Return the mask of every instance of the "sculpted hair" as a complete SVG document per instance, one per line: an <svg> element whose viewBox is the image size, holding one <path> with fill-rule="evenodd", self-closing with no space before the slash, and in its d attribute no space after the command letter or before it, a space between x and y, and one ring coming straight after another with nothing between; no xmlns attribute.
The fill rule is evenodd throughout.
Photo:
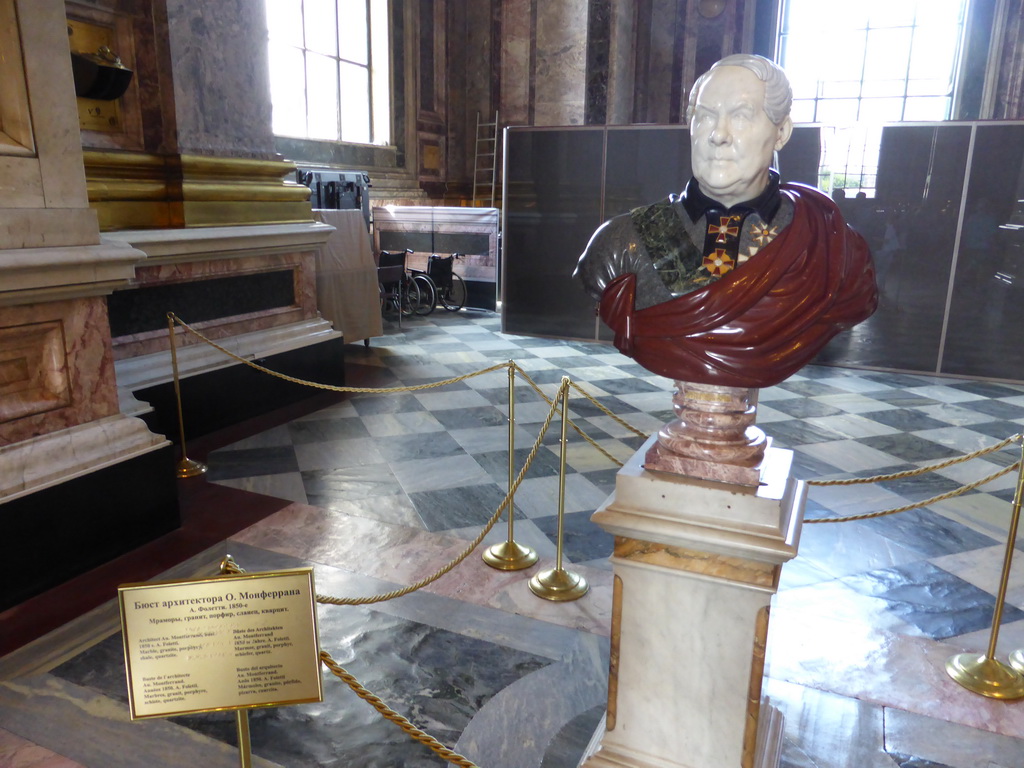
<svg viewBox="0 0 1024 768"><path fill-rule="evenodd" d="M697 79L690 93L686 114L687 123L691 120L697 95L701 87L716 68L724 66L740 66L752 72L765 83L765 96L764 111L774 125L780 125L790 113L792 101L792 90L784 70L772 61L763 57L751 54L734 54L721 59Z"/></svg>

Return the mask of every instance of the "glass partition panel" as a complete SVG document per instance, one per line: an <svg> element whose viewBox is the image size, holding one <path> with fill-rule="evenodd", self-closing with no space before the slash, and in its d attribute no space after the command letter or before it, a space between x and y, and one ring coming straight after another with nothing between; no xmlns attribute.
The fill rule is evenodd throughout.
<svg viewBox="0 0 1024 768"><path fill-rule="evenodd" d="M931 372L938 372L942 334L971 135L971 126L948 124L886 126L882 133L875 198L859 197L838 200L847 222L868 240L875 261L881 301L875 314L856 328L837 337L819 357L819 362Z"/></svg>
<svg viewBox="0 0 1024 768"><path fill-rule="evenodd" d="M868 240L876 262L881 303L873 318L833 340L816 362L907 371L1024 380L1024 354L1012 332L1024 323L1024 210L1024 123L946 123L887 124L880 132L876 184L865 195L837 200L848 222ZM511 128L506 132L503 323L506 331L556 337L609 339L610 333L595 319L593 303L571 276L575 263L596 227L608 218L682 189L690 176L688 134L684 126L617 126L613 127ZM799 126L778 160L783 180L816 184L824 134L815 126Z"/></svg>
<svg viewBox="0 0 1024 768"><path fill-rule="evenodd" d="M651 203L681 191L691 176L689 134L684 126L631 126L622 128L614 128L608 130L605 182L604 218L608 219L642 205Z"/></svg>
<svg viewBox="0 0 1024 768"><path fill-rule="evenodd" d="M665 198L670 194L682 192L691 175L689 134L686 126L629 126L609 129L607 138L603 218L606 220L639 206L649 204ZM610 342L615 334L601 321L598 328L598 338Z"/></svg>
<svg viewBox="0 0 1024 768"><path fill-rule="evenodd" d="M574 338L595 338L596 328L594 302L571 276L577 261L601 219L601 179L605 132L602 128L532 129L509 128L506 132L502 288L502 324L505 332Z"/></svg>
<svg viewBox="0 0 1024 768"><path fill-rule="evenodd" d="M952 295L942 369L944 373L1024 380L1024 352L1018 335L1024 321L1024 124L978 124L976 131Z"/></svg>

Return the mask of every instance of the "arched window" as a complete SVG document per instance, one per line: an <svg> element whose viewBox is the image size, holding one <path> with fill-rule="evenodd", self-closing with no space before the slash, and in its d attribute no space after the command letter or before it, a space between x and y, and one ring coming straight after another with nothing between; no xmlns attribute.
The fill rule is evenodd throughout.
<svg viewBox="0 0 1024 768"><path fill-rule="evenodd" d="M388 56L388 0L266 0L268 29L273 130L276 135L382 145L390 142L390 98Z"/></svg>

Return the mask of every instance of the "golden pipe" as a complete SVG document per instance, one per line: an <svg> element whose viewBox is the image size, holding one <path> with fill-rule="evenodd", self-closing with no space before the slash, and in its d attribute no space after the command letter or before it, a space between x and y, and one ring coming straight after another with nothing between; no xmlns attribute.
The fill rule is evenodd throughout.
<svg viewBox="0 0 1024 768"><path fill-rule="evenodd" d="M561 442L558 509L557 515L556 554L556 568L538 572L529 582L529 587L533 593L540 597L553 601L569 601L581 598L590 588L584 577L563 568L564 499L565 489L567 441L569 376L564 376L557 396L560 400L561 414Z"/></svg>
<svg viewBox="0 0 1024 768"><path fill-rule="evenodd" d="M1010 654L1009 661L1011 668L1022 675L1024 675L1024 649L1018 649ZM1009 574L1009 566L1007 563L1004 567L1001 589L1001 595L1005 595ZM1021 482L1018 480L1018 487L1014 502L1015 506L1015 512L1019 511L1022 493L1021 490ZM1013 519L1011 523L1013 530L1010 535L1009 541L1011 545L1015 544L1017 519ZM1022 461L1021 474L1024 475L1024 443L1022 443ZM990 645L990 654L994 653L994 643Z"/></svg>
<svg viewBox="0 0 1024 768"><path fill-rule="evenodd" d="M252 764L251 745L248 715L248 710L236 710L236 718L239 750L240 768L251 768Z"/></svg>
<svg viewBox="0 0 1024 768"><path fill-rule="evenodd" d="M514 491L515 469L514 442L515 416L515 399L514 395L515 375L515 364L513 360L508 361L508 392L509 414L508 451L508 527L507 540L486 549L482 556L485 563L498 570L519 570L527 568L537 562L538 556L535 550L527 546L519 544L514 540Z"/></svg>
<svg viewBox="0 0 1024 768"><path fill-rule="evenodd" d="M176 345L174 324L176 316L171 312L167 313L170 338L170 349L172 362L174 390L176 398L181 450L181 458L176 467L177 478L184 479L204 474L207 470L207 466L200 462L190 459L187 455L183 417L182 401L180 389L179 371L176 353Z"/></svg>
<svg viewBox="0 0 1024 768"><path fill-rule="evenodd" d="M509 405L508 452L509 456L508 467L509 508L508 525L508 541L514 540L514 513L514 497L515 459L514 453L515 445L514 435L515 427L515 370L513 361L509 359L508 374L508 401Z"/></svg>
<svg viewBox="0 0 1024 768"><path fill-rule="evenodd" d="M563 375L560 393L561 409L560 458L558 504L557 513L556 556L556 570L562 570L563 556L564 506L566 470L567 437L568 415L568 387L569 377Z"/></svg>
<svg viewBox="0 0 1024 768"><path fill-rule="evenodd" d="M946 661L946 671L954 681L971 691L988 697L1008 700L1024 698L1024 677L1012 666L1005 665L996 659L996 648L1016 540L1024 489L1024 443L1022 443L1022 452L1014 498L1013 506L1000 583L993 613L993 621L988 648L985 654L963 653L955 655Z"/></svg>

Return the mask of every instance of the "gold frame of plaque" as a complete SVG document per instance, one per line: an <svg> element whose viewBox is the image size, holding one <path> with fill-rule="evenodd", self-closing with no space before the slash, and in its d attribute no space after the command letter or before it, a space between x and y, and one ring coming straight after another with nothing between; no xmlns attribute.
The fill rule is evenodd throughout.
<svg viewBox="0 0 1024 768"><path fill-rule="evenodd" d="M246 573L178 581L121 585L118 590L131 720L210 712L253 709L323 701L313 569L303 568L261 573Z"/></svg>

